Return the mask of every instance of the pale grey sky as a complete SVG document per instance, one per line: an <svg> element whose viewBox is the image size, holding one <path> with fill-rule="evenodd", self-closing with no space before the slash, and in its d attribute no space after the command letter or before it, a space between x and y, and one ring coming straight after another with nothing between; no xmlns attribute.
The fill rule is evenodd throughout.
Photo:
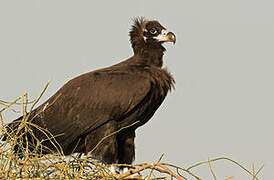
<svg viewBox="0 0 274 180"><path fill-rule="evenodd" d="M144 126L138 129L136 141L136 163L146 161L150 162L157 161L161 154L166 152L163 161L186 167L194 163L216 157L225 156L236 160L251 169L254 161L256 169L265 163L265 167L259 177L263 179L274 179L274 140L274 8L274 0L218 0L170 1L150 0L133 1L49 0L0 0L0 73L1 81L0 96L1 100L11 101L27 91L32 99L38 96L49 78L54 78L41 102L45 100L58 90L64 83L76 76L92 70L111 65L127 58L132 55L128 34L132 17L143 16L149 19L157 19L169 30L175 32L178 42L174 45L166 44L167 51L164 57L165 64L176 79L176 90L169 94L164 103L152 119ZM235 180L251 179L246 173L227 162L218 162L212 166L219 180L235 175ZM203 166L196 169L195 173L206 179L213 179L210 175L208 166ZM9 121L20 115L9 112L5 112L4 118Z"/></svg>

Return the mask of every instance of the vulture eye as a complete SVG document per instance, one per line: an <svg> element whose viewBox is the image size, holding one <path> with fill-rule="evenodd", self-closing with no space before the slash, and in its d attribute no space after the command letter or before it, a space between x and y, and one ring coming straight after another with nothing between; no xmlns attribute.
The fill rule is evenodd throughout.
<svg viewBox="0 0 274 180"><path fill-rule="evenodd" d="M151 34L156 34L157 32L158 31L154 28L153 27L150 31Z"/></svg>

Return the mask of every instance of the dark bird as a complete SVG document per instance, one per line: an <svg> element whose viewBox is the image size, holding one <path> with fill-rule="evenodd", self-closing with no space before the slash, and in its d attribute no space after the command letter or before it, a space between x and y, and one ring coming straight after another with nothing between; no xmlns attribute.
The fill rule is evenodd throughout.
<svg viewBox="0 0 274 180"><path fill-rule="evenodd" d="M60 147L64 155L69 155L76 152L88 154L90 150L93 157L107 164L117 163L122 164L130 164L134 161L135 153L134 141L135 135L135 130L150 120L165 98L167 94L174 86L174 80L170 73L164 68L162 68L165 49L162 44L165 42L171 42L175 43L176 38L172 32L168 32L157 20L146 20L142 18L136 18L129 33L134 55L126 60L112 66L90 72L79 76L69 81L44 103L30 113L29 120L33 124L38 125L54 136ZM46 139L46 135L35 127L32 127L32 132L42 143L46 148L42 151L45 155L56 151L56 147ZM7 126L7 132L16 132L23 117L20 117ZM26 140L34 142L35 138L31 140L29 132L24 134L24 145L26 144ZM17 154L20 148L18 146L14 149ZM2 139L5 140L9 137L7 135ZM105 136L109 136L99 143ZM127 126L131 127L121 129ZM23 129L19 131L23 133Z"/></svg>

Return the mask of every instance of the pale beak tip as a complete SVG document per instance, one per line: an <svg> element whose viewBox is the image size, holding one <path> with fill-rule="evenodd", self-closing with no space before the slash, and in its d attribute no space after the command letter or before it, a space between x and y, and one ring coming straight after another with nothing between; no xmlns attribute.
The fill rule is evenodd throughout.
<svg viewBox="0 0 274 180"><path fill-rule="evenodd" d="M174 33L170 32L168 32L167 37L168 35L168 39L171 43L172 41L174 45L176 42L176 37Z"/></svg>

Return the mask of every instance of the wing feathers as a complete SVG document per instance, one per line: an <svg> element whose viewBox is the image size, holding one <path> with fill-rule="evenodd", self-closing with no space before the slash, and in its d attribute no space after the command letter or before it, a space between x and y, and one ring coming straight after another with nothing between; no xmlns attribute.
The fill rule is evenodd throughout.
<svg viewBox="0 0 274 180"><path fill-rule="evenodd" d="M38 116L36 121L40 124L45 124L52 134L59 134L64 133L64 136L60 138L64 147L69 144L78 137L94 129L110 120L117 120L125 114L129 112L142 101L142 99L146 96L150 89L150 82L149 78L144 76L144 74L141 76L135 73L128 73L114 72L110 73L98 72L94 72L88 73L78 77L70 81L66 84L51 98L43 104L49 103L49 105L56 95L61 94L59 98L49 107L45 109L42 116ZM40 109L44 107L44 105L40 105Z"/></svg>

